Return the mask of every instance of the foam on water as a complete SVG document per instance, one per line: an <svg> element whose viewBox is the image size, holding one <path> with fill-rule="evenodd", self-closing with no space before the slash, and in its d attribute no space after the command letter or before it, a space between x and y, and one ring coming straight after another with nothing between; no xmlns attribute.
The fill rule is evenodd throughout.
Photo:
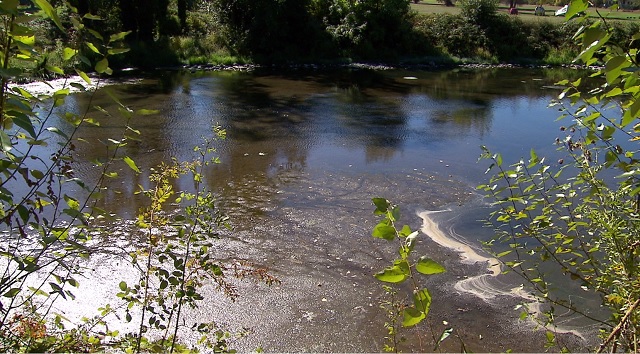
<svg viewBox="0 0 640 354"><path fill-rule="evenodd" d="M502 263L497 259L488 255L484 252L468 242L464 237L455 232L451 226L444 232L432 216L434 213L451 212L450 209L435 211L426 211L418 212L418 216L422 219L421 231L442 247L450 249L459 253L461 262L465 264L478 265L487 268L487 273L469 277L457 282L454 287L457 291L474 295L491 305L500 306L498 298L502 296L516 297L522 300L532 318L537 318L542 315L542 307L543 301L525 290L523 286L515 286L503 282L500 276L503 271ZM550 329L557 333L571 333L585 340L584 336L580 329L575 326L564 324L572 320L566 317L557 321ZM566 315L570 315L567 311Z"/></svg>

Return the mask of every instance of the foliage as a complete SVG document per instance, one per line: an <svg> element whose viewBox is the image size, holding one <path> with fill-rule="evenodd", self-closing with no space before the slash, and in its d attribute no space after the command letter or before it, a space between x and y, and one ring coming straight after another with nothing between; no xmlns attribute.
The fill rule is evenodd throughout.
<svg viewBox="0 0 640 354"><path fill-rule="evenodd" d="M381 304L389 315L390 321L385 326L389 333L388 342L385 346L386 351L398 351L397 345L404 340L397 338L398 332L398 316L402 315L401 326L406 327L412 327L422 322L427 316L431 308L432 300L430 292L419 284L417 274L430 275L439 274L445 272L445 268L425 255L414 261L411 256L417 241L418 231L412 231L408 225L404 225L400 230L395 226L400 218L400 211L398 206L390 204L388 200L381 198L373 198L373 202L376 207L374 214L384 217L373 229L372 236L396 243L398 248L399 259L394 260L392 265L375 274L375 278L382 282L399 285L409 280L412 291L412 305L406 305L395 299L397 292L389 286L384 286L386 293L392 295L392 300ZM440 339L433 338L436 348L445 337L441 336Z"/></svg>
<svg viewBox="0 0 640 354"><path fill-rule="evenodd" d="M492 222L498 234L492 246L508 245L507 249L499 248L498 255L509 268L519 274L542 299L550 304L545 323L554 324L553 309L561 307L596 322L602 329L602 343L598 350L634 351L638 348L640 288L638 273L640 258L640 224L638 214L640 207L640 163L637 153L640 84L637 58L638 50L628 43L622 43L622 48L612 40L611 28L603 18L593 22L586 22L576 35L582 49L577 59L588 65L605 64L593 75L605 82L593 90L585 91L583 79L559 82L566 88L554 103L563 113L562 119L572 118L570 126L561 128L565 135L555 141L566 155L554 164L532 151L528 160L505 166L500 155L486 149L481 157L493 161L489 169L495 168L499 171L481 189L491 196L499 208L492 214ZM601 295L603 304L612 312L609 318L594 315L585 303L574 303L557 291L558 287L567 288L573 281L578 288ZM587 2L574 0L566 17L571 17L587 8ZM562 279L553 280L549 272L565 275ZM636 33L631 40L638 38Z"/></svg>
<svg viewBox="0 0 640 354"><path fill-rule="evenodd" d="M212 34L200 37L182 36L177 36L169 39L169 50L175 54L181 62L188 64L221 64L228 65L249 62L244 58L229 55L219 42L219 38L215 35Z"/></svg>
<svg viewBox="0 0 640 354"><path fill-rule="evenodd" d="M86 27L84 21L94 18L89 15L79 16L71 6L67 6L71 13L68 18L72 29L67 31L54 8L45 0L37 0L32 4L40 10L35 15L28 13L32 6L23 6L17 1L3 1L0 5L0 17L3 23L0 32L2 82L0 88L0 198L3 239L0 248L2 259L2 278L0 282L0 333L2 350L40 351L59 350L80 350L75 332L89 345L96 339L81 330L64 331L60 316L55 316L54 326L48 327L45 323L55 300L74 298L73 288L78 286L77 276L83 272L80 264L91 252L91 232L99 229L96 220L110 216L96 204L102 191L102 182L109 174L108 169L115 160L122 141L128 138L130 131L124 132L120 139L104 142L108 154L98 166L102 177L90 184L78 179L73 168L75 145L84 143L76 135L81 126L96 124L88 115L88 110L81 114L63 112L61 126L52 125L56 111L64 102L72 89L85 90L100 83L78 69L76 73L84 80L84 84L74 83L56 90L50 95L36 96L12 83L31 77L31 73L16 63L42 63L41 71L61 76L65 71L42 60L44 53L38 45L36 33L29 25L46 17L54 23L56 31L73 34L74 41L62 49L63 61L90 65L91 61L83 53L90 50L98 59L92 67L98 74L110 74L109 56L127 51L118 44L127 33L121 33L106 37Z"/></svg>
<svg viewBox="0 0 640 354"><path fill-rule="evenodd" d="M411 9L409 0L370 0L360 1L338 0L321 1L317 0L145 0L136 2L111 0L70 0L71 4L77 7L77 15L96 14L101 20L85 19L101 34L123 31L131 32L126 41L132 50L122 59L111 63L114 68L129 67L151 68L176 65L182 63L205 63L211 58L236 56L257 62L289 62L339 60L343 59L396 61L405 59L428 61L434 56L467 58L478 61L541 61L548 57L550 61L568 64L569 53L573 52L571 37L577 30L575 26L546 21L522 21L517 17L497 13L497 3L489 0L471 0L460 4L462 15L444 14L419 15ZM69 39L53 29L48 21L34 22L39 41L50 53L45 60L61 66L61 50ZM615 38L626 38L637 31L637 22L612 22ZM62 24L66 25L75 12L63 1L56 1L54 5ZM193 46L174 45L182 42ZM91 53L82 53L92 60Z"/></svg>
<svg viewBox="0 0 640 354"><path fill-rule="evenodd" d="M443 49L443 51L453 56L464 58L472 58L476 56L479 50L483 50L488 48L488 39L480 27L474 24L464 20L461 16L446 14L441 15L421 16L416 20L416 29L422 33L427 39L437 47Z"/></svg>
<svg viewBox="0 0 640 354"><path fill-rule="evenodd" d="M202 186L205 180L202 169L211 164L220 162L218 158L212 155L215 151L214 143L226 135L224 130L216 128L214 138L205 140L204 144L194 149L198 157L194 162L163 164L154 170L150 178L152 185L150 189L142 189L138 192L149 198L149 206L138 214L137 225L145 235L147 246L130 253L131 262L141 273L137 284L120 283L118 296L126 303L126 321L134 320L129 310L139 307L141 311L137 334L132 335L133 343L126 343L135 351L173 352L185 346L177 342L180 327L185 326L183 315L185 306L194 309L204 299L200 289L206 284L211 284L234 300L238 295L235 286L228 280L229 276L236 278L255 277L269 284L279 281L267 273L266 269L255 267L247 262L239 260L223 262L213 257L214 241L218 239L220 228L229 228L228 219L216 206L216 197ZM205 323L190 323L190 329L202 335L197 344L213 349L227 348L229 335L224 333L213 322ZM173 187L174 181L184 175L189 175L194 183L194 192L175 191ZM148 342L148 334L152 329L162 333L154 342ZM166 208L173 203L179 205L177 214L169 214Z"/></svg>
<svg viewBox="0 0 640 354"><path fill-rule="evenodd" d="M311 17L308 8L312 0L214 0L212 3L213 11L216 15L228 47L236 54L255 57L258 61L284 61L292 58L309 57L315 54L321 56L322 52L316 51L318 43L323 44L317 20Z"/></svg>
<svg viewBox="0 0 640 354"><path fill-rule="evenodd" d="M461 7L461 17L471 23L486 28L490 27L493 23L497 13L499 3L498 0L460 0L459 3Z"/></svg>
<svg viewBox="0 0 640 354"><path fill-rule="evenodd" d="M381 58L397 56L401 53L409 51L412 45L415 45L411 23L411 16L409 1L405 0L374 0L356 1L333 0L316 2L317 12L316 17L322 17L326 30L344 55L368 58L376 56Z"/></svg>
<svg viewBox="0 0 640 354"><path fill-rule="evenodd" d="M40 9L34 16L30 8L17 1L0 1L0 18L4 24L0 29L0 72L1 76L0 97L0 219L2 223L0 298L0 350L34 352L65 351L99 351L111 348L127 351L183 351L189 349L206 348L216 351L229 351L233 336L212 323L194 323L185 329L185 307L194 308L203 298L199 289L206 284L212 284L232 298L238 295L229 278L253 277L270 284L278 280L262 269L242 260L219 261L211 250L219 231L227 220L217 207L213 193L203 188L202 168L219 160L212 156L216 139L225 137L224 130L215 129L215 138L194 149L198 160L163 165L151 172L151 189L141 189L139 193L149 198L149 207L139 212L137 233L144 233L146 246L138 249L134 241L128 250L132 266L140 271L139 283L135 284L119 283L119 294L124 306L103 306L98 317L64 327L68 320L53 311L54 305L61 300L75 301L74 289L86 272L87 259L92 255L109 254L110 248L97 241L110 234L111 226L120 220L101 206L101 198L106 190L104 180L119 177L110 167L116 164L141 172L133 159L126 155L125 147L141 133L129 124L136 116L157 113L146 109L132 110L110 94L125 125L120 135L101 142L87 141L78 134L82 126L101 124L89 115L110 113L100 107L88 107L81 113L65 111L63 106L72 89L86 91L93 97L101 80L76 68L75 73L85 82L66 85L49 95L35 95L13 83L32 78L34 73L14 64L20 62L42 62L43 49L38 44L36 33L28 24L45 18L54 22L55 29L73 36L64 42L76 44L61 49L62 57L69 67L91 66L98 75L112 74L110 56L128 51L121 44L127 32L105 35L86 27L85 21L101 21L87 12L82 16L68 3L63 4L70 12L64 22L53 6L45 0L35 0L33 4ZM92 181L83 181L75 174L76 144L103 143L106 153L93 161L100 177ZM120 334L111 330L106 316L122 311L125 321L138 321L137 333ZM175 179L188 175L193 181L194 191L174 191ZM200 333L200 340L187 346L179 341L184 330ZM64 74L63 70L44 61L41 70L58 75ZM96 60L94 64L84 53L90 53ZM140 312L131 314L137 305Z"/></svg>
<svg viewBox="0 0 640 354"><path fill-rule="evenodd" d="M552 64L569 64L578 52L578 47L571 39L580 26L573 22L558 24L545 21L535 22L522 21L518 17L501 14L497 14L491 18L492 26L482 26L470 21L459 15L447 14L438 15L419 15L412 21L415 30L423 40L430 43L441 51L450 55L462 58L471 58L479 60L512 61L520 61L524 59L546 62ZM621 36L632 36L631 27L621 26L620 30Z"/></svg>

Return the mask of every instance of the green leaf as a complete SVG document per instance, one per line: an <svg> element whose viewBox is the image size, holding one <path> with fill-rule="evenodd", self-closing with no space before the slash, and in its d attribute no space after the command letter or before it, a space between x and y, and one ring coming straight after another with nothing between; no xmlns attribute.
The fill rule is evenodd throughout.
<svg viewBox="0 0 640 354"><path fill-rule="evenodd" d="M4 78L11 79L22 74L23 72L21 69L17 68L10 68L4 69L6 68L0 68L0 76Z"/></svg>
<svg viewBox="0 0 640 354"><path fill-rule="evenodd" d="M3 293L3 297L12 298L16 296L20 291L20 288L12 288L4 294Z"/></svg>
<svg viewBox="0 0 640 354"><path fill-rule="evenodd" d="M394 266L401 270L406 276L410 276L411 272L410 270L410 266L407 260L405 259L399 259L394 261Z"/></svg>
<svg viewBox="0 0 640 354"><path fill-rule="evenodd" d="M530 152L530 161L533 165L534 164L538 162L538 158L537 154L534 149L531 149Z"/></svg>
<svg viewBox="0 0 640 354"><path fill-rule="evenodd" d="M423 255L418 261L415 267L418 272L425 275L436 274L442 273L446 271L445 268L438 263L427 257Z"/></svg>
<svg viewBox="0 0 640 354"><path fill-rule="evenodd" d="M0 9L9 14L17 15L17 11L19 3L19 0L4 0L0 2Z"/></svg>
<svg viewBox="0 0 640 354"><path fill-rule="evenodd" d="M410 308L406 308L403 312L403 319L402 326L405 327L410 327L414 326L418 324L424 319L426 318L426 314L417 309L413 307L408 307Z"/></svg>
<svg viewBox="0 0 640 354"><path fill-rule="evenodd" d="M50 18L61 31L65 32L57 13L47 0L33 0L33 1L46 15L46 16Z"/></svg>
<svg viewBox="0 0 640 354"><path fill-rule="evenodd" d="M502 252L496 255L496 258L500 258L505 256L513 252L511 251L513 250L508 250L503 252Z"/></svg>
<svg viewBox="0 0 640 354"><path fill-rule="evenodd" d="M626 126L630 124L637 118L640 111L640 100L636 99L633 104L624 111L623 116L622 122L622 126Z"/></svg>
<svg viewBox="0 0 640 354"><path fill-rule="evenodd" d="M386 240L391 241L395 239L396 231L394 227L389 225L388 224L386 220L384 220L375 226L372 232L372 236L377 238L381 238Z"/></svg>
<svg viewBox="0 0 640 354"><path fill-rule="evenodd" d="M86 91L86 87L83 85L78 83L72 82L69 85L74 88L80 91Z"/></svg>
<svg viewBox="0 0 640 354"><path fill-rule="evenodd" d="M390 219L395 222L396 221L400 219L400 208L397 206L396 206L392 208L392 210L387 212L389 219Z"/></svg>
<svg viewBox="0 0 640 354"><path fill-rule="evenodd" d="M35 45L35 37L34 35L20 36L14 35L13 38L15 41L19 42L28 46L32 46Z"/></svg>
<svg viewBox="0 0 640 354"><path fill-rule="evenodd" d="M127 290L127 286L126 282L122 281L119 283L119 287L121 291L125 291Z"/></svg>
<svg viewBox="0 0 640 354"><path fill-rule="evenodd" d="M102 20L102 18L98 16L91 14L86 14L82 17L89 20Z"/></svg>
<svg viewBox="0 0 640 354"><path fill-rule="evenodd" d="M383 198L373 198L372 200L373 202L376 207L375 213L378 214L382 214L386 213L390 205L387 199Z"/></svg>
<svg viewBox="0 0 640 354"><path fill-rule="evenodd" d="M113 48L108 50L108 54L112 55L116 55L128 52L131 50L128 48Z"/></svg>
<svg viewBox="0 0 640 354"><path fill-rule="evenodd" d="M432 300L432 298L428 290L426 288L414 293L414 304L416 308L425 313L425 315L429 313L430 308Z"/></svg>
<svg viewBox="0 0 640 354"><path fill-rule="evenodd" d="M135 163L130 157L126 156L123 159L124 162L133 170L138 173L142 173L141 172L138 168Z"/></svg>
<svg viewBox="0 0 640 354"><path fill-rule="evenodd" d="M80 210L80 204L76 199L65 194L63 198L67 204L70 208L76 210Z"/></svg>
<svg viewBox="0 0 640 354"><path fill-rule="evenodd" d="M84 43L86 44L88 48L92 50L94 52L98 54L100 54L100 52L96 46L93 43L89 42Z"/></svg>
<svg viewBox="0 0 640 354"><path fill-rule="evenodd" d="M127 35L131 33L131 31L126 31L128 32L122 32L115 34L111 35L109 39L109 43L116 41L118 41L124 39Z"/></svg>
<svg viewBox="0 0 640 354"><path fill-rule="evenodd" d="M547 331L546 334L547 341L550 343L553 343L555 340L555 334L551 331Z"/></svg>
<svg viewBox="0 0 640 354"><path fill-rule="evenodd" d="M39 180L44 178L44 176L45 176L43 172L39 170L30 170L31 174L34 178L39 179Z"/></svg>
<svg viewBox="0 0 640 354"><path fill-rule="evenodd" d="M13 119L14 123L18 126L26 131L31 137L35 139L36 138L36 134L34 126L31 120L27 115L23 114L17 114Z"/></svg>
<svg viewBox="0 0 640 354"><path fill-rule="evenodd" d="M84 72L76 69L76 73L88 84L91 85L91 80L88 75Z"/></svg>
<svg viewBox="0 0 640 354"><path fill-rule="evenodd" d="M104 41L104 37L98 32L89 28L88 27L88 32L94 36L96 38L102 41Z"/></svg>
<svg viewBox="0 0 640 354"><path fill-rule="evenodd" d="M96 72L101 73L101 74L107 72L109 63L107 58L106 57L96 63L95 68Z"/></svg>
<svg viewBox="0 0 640 354"><path fill-rule="evenodd" d="M65 61L70 59L74 57L78 51L77 50L66 47L63 51L63 58Z"/></svg>
<svg viewBox="0 0 640 354"><path fill-rule="evenodd" d="M384 269L383 271L379 272L374 275L377 279L384 282L393 283L399 283L404 281L407 277L400 267L396 266L392 266L394 267L389 267Z"/></svg>
<svg viewBox="0 0 640 354"><path fill-rule="evenodd" d="M10 137L6 134L4 130L0 130L0 145L3 151L7 152L11 150L13 146Z"/></svg>
<svg viewBox="0 0 640 354"><path fill-rule="evenodd" d="M584 0L572 0L570 4L566 14L565 17L567 20L572 18L582 12L586 11L588 7L588 1Z"/></svg>
<svg viewBox="0 0 640 354"><path fill-rule="evenodd" d="M440 337L436 343L436 345L434 349L434 353L438 348L440 344L450 336L453 332L453 328L449 327L451 328L446 328L442 333Z"/></svg>
<svg viewBox="0 0 640 354"><path fill-rule="evenodd" d="M56 66L49 65L45 65L45 68L49 71L60 75L64 75L64 71L60 68Z"/></svg>
<svg viewBox="0 0 640 354"><path fill-rule="evenodd" d="M29 219L30 213L29 209L28 209L23 205L18 205L17 208L18 213L21 218L25 224L26 224Z"/></svg>
<svg viewBox="0 0 640 354"><path fill-rule="evenodd" d="M398 233L400 237L405 237L409 236L412 232L409 226L408 225L404 225L400 231Z"/></svg>
<svg viewBox="0 0 640 354"><path fill-rule="evenodd" d="M631 65L625 56L615 56L610 59L606 63L604 71L606 72L606 76L607 82L611 83L612 82L619 77L623 69Z"/></svg>

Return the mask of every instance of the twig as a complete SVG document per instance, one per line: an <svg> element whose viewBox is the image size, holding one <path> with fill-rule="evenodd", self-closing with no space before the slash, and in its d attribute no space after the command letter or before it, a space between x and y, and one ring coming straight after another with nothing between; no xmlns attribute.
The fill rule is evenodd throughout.
<svg viewBox="0 0 640 354"><path fill-rule="evenodd" d="M597 353L601 353L608 344L618 335L624 324L635 309L640 303L640 299L637 299L629 309L628 309L623 317L618 324L613 330L608 337L600 346Z"/></svg>

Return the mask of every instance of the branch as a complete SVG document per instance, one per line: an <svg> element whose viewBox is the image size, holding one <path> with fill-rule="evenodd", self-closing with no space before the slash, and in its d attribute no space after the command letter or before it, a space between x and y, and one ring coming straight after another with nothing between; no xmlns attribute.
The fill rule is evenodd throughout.
<svg viewBox="0 0 640 354"><path fill-rule="evenodd" d="M618 324L613 330L608 337L600 346L597 353L601 353L604 349L614 338L618 336L624 324L636 308L640 303L640 299L637 299L629 309L628 309L623 317Z"/></svg>

